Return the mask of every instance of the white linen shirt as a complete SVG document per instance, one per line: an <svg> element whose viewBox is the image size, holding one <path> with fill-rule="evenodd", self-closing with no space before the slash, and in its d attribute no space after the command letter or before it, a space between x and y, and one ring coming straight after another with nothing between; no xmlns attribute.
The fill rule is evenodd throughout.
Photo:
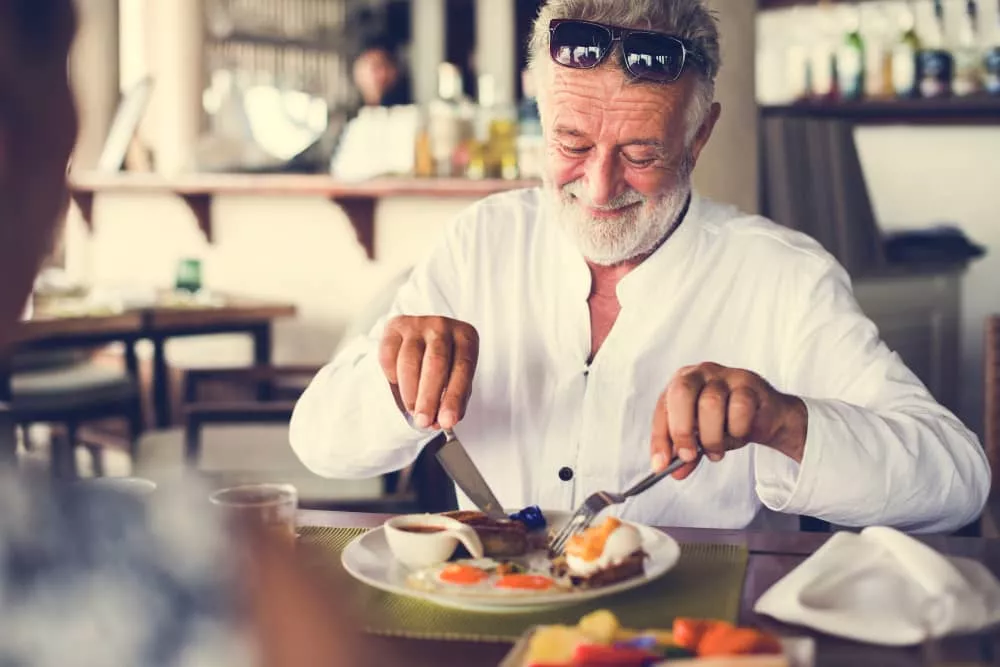
<svg viewBox="0 0 1000 667"><path fill-rule="evenodd" d="M592 363L588 364L591 342L588 301L592 278L585 261L555 220L549 220L538 189L509 192L478 202L449 225L438 248L412 272L388 315L440 315L471 323L480 335L480 354L467 414L455 430L502 504L569 510L596 490L622 490L649 472L652 419L658 397L679 367L709 361L758 373L781 391L801 396L808 409L808 431L802 464L756 443L728 454L720 463L704 460L686 480L666 480L616 509L617 515L651 525L744 528L764 506L778 512L818 517L843 526L890 525L913 531L952 530L978 517L988 494L990 475L984 452L973 434L931 397L923 385L879 339L876 327L859 311L844 269L812 239L766 220L694 195L685 219L663 245L617 284L621 313ZM296 405L290 428L291 444L304 464L320 475L336 478L371 477L411 464L433 432L419 430L398 410L377 358L384 318L369 333L348 344L314 379ZM569 482L559 476L565 467L573 471ZM472 504L458 491L462 508Z"/></svg>

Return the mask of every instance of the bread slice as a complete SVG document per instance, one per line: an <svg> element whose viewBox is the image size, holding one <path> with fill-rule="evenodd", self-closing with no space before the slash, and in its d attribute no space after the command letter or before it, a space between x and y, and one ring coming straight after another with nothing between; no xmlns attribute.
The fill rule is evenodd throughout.
<svg viewBox="0 0 1000 667"><path fill-rule="evenodd" d="M580 589L589 589L607 586L640 576L644 573L644 564L647 554L640 549L631 554L619 563L585 576L570 573L564 555L554 560L552 568L554 576L561 577L568 577L573 587Z"/></svg>
<svg viewBox="0 0 1000 667"><path fill-rule="evenodd" d="M473 527L483 544L484 556L492 558L505 558L521 556L529 551L528 531L522 522L510 520L492 520L483 512L468 510L456 510L442 514Z"/></svg>

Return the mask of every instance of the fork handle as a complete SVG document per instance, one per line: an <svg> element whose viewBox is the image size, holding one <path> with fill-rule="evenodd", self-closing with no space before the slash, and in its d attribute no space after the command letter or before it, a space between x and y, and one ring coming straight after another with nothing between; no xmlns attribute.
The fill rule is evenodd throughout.
<svg viewBox="0 0 1000 667"><path fill-rule="evenodd" d="M657 473L653 473L641 480L628 490L621 494L626 498L632 497L642 493L662 480L687 463L675 455L669 465L662 471Z"/></svg>

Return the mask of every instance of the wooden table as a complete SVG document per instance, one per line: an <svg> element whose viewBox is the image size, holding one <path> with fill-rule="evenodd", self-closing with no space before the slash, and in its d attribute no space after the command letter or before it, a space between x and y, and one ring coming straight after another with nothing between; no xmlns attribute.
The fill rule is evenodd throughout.
<svg viewBox="0 0 1000 667"><path fill-rule="evenodd" d="M171 425L169 376L165 352L165 343L169 338L224 333L247 333L253 338L255 364L267 365L271 361L272 323L275 319L294 316L296 309L293 304L235 296L225 296L224 305L207 307L180 307L168 305L155 305L130 309L122 313L72 317L46 317L43 312L34 319L19 323L15 339L15 350L52 349L62 347L84 347L112 342L125 342L125 355L128 372L138 378L138 364L133 344L140 339L149 339L153 345L153 389L155 425L162 428ZM0 367L0 400L10 396L9 375Z"/></svg>
<svg viewBox="0 0 1000 667"><path fill-rule="evenodd" d="M735 544L745 545L750 553L742 597L739 622L784 635L811 636L816 639L817 667L872 665L890 667L940 663L927 663L919 648L900 649L866 645L822 635L802 628L788 626L754 613L753 604L768 588L822 545L831 535L818 533L775 533L678 528L666 530L680 542ZM380 648L406 658L401 664L430 667L455 663L455 656L461 656L461 664L470 667L496 666L510 648L510 644L421 640L373 637L372 641ZM996 665L1000 663L1000 631L980 635L946 639L940 645L942 659L950 663L957 662ZM1000 576L1000 540L930 536L921 539L944 554L973 558L986 564L996 576ZM299 517L300 525L343 527L377 527L388 517L381 515L310 511L301 511Z"/></svg>

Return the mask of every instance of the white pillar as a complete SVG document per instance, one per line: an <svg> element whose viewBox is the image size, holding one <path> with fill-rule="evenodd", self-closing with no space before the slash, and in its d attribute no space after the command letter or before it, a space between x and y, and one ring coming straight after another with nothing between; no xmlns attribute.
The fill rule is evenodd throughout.
<svg viewBox="0 0 1000 667"><path fill-rule="evenodd" d="M512 104L516 101L517 60L516 9L514 0L476 0L476 59L479 75L487 74L492 76L495 85L496 101L499 105Z"/></svg>
<svg viewBox="0 0 1000 667"><path fill-rule="evenodd" d="M412 3L412 30L411 73L413 84L413 92L416 103L425 105L437 97L437 66L445 60L446 29L445 12L445 0L420 0Z"/></svg>
<svg viewBox="0 0 1000 667"><path fill-rule="evenodd" d="M156 169L159 173L168 174L190 170L195 147L201 130L202 114L204 31L203 0L158 0L152 3L150 39L153 47L152 70L154 86L150 109L152 117L148 137L153 146Z"/></svg>
<svg viewBox="0 0 1000 667"><path fill-rule="evenodd" d="M77 144L73 158L74 170L86 170L95 167L101 153L119 102L119 25L118 0L82 0L76 3L78 15L78 29L70 57L71 77L80 119L80 125Z"/></svg>
<svg viewBox="0 0 1000 667"><path fill-rule="evenodd" d="M725 0L709 0L708 5L718 13L721 34L723 66L717 80L716 99L722 106L722 116L707 147L700 157L694 176L694 184L701 194L735 205L747 212L754 213L758 211L758 153L757 108L755 96L755 22L756 2Z"/></svg>

